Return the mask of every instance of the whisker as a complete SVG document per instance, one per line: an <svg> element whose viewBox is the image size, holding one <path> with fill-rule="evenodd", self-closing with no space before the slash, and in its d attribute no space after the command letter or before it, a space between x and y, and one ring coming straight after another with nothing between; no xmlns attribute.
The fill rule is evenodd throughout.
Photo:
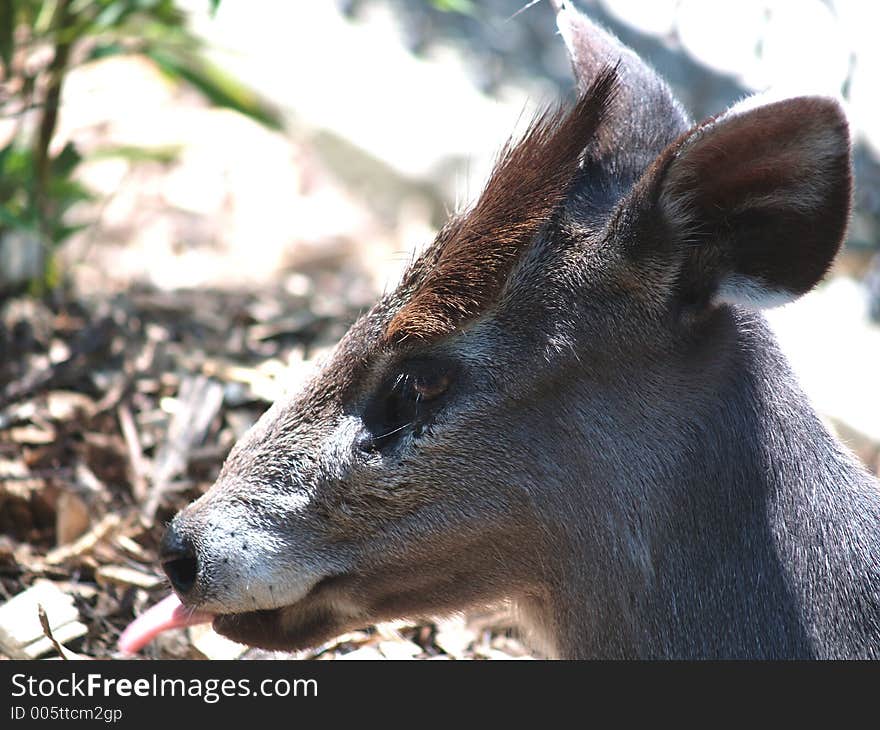
<svg viewBox="0 0 880 730"><path fill-rule="evenodd" d="M532 0L521 8L508 18L507 18L505 22L509 22L515 18L523 12L527 10L542 0Z"/></svg>
<svg viewBox="0 0 880 730"><path fill-rule="evenodd" d="M412 425L412 422L408 422L388 432L374 438L379 439L385 438L398 432Z"/></svg>

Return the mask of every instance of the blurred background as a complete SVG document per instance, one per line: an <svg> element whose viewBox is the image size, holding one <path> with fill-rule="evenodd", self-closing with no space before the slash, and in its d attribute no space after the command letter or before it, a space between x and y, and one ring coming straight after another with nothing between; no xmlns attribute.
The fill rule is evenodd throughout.
<svg viewBox="0 0 880 730"><path fill-rule="evenodd" d="M573 95L572 72L549 3L520 0L358 0L315 2L256 0L0 0L0 656L112 656L119 628L168 590L154 563L156 543L173 512L209 487L228 449L275 397L293 386L383 289L392 286L415 250L431 241L449 212L475 197L501 144L534 109ZM695 120L717 113L745 95L765 89L836 95L849 111L855 142L856 200L847 245L828 281L806 298L767 314L807 391L829 424L876 473L880 467L880 60L875 4L848 0L580 0L577 5L635 49L667 79ZM322 658L498 658L530 656L502 610L425 625L394 624L356 632L306 655ZM165 635L143 652L152 657L238 657L246 651L206 629Z"/></svg>

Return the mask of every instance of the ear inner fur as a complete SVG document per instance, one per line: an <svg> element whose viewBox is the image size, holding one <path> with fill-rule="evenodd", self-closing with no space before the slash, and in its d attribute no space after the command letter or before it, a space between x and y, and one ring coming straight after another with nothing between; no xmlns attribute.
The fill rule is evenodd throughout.
<svg viewBox="0 0 880 730"><path fill-rule="evenodd" d="M614 67L608 66L595 80L570 111L561 109L549 110L536 119L518 143L508 142L502 150L495 168L479 200L439 251L436 265L422 281L407 303L393 317L385 333L386 343L394 345L409 338L430 341L447 336L488 309L497 299L511 271L538 230L547 223L565 198L586 147L595 135L615 95L617 74Z"/></svg>
<svg viewBox="0 0 880 730"><path fill-rule="evenodd" d="M674 270L678 295L691 306L713 306L727 302L753 309L768 308L793 299L809 291L825 274L842 242L848 221L852 187L849 135L845 115L834 101L818 97L794 97L759 106L736 107L724 114L706 120L679 137L658 156L618 207L618 215L626 214L636 223L625 247L633 261L658 261L654 268ZM670 282L658 279L656 287L667 288Z"/></svg>
<svg viewBox="0 0 880 730"><path fill-rule="evenodd" d="M743 303L769 305L797 297L812 288L827 271L843 239L849 213L851 190L849 139L846 120L836 103L817 97L798 97L724 116L703 125L682 146L667 171L662 198L668 212L683 208L710 236L704 245L715 245L722 269L714 277L704 270L698 276L705 281L718 277L723 285L719 301L738 299L731 292L741 290ZM756 297L757 290L766 291L766 296ZM738 282L747 282L748 286L734 286Z"/></svg>

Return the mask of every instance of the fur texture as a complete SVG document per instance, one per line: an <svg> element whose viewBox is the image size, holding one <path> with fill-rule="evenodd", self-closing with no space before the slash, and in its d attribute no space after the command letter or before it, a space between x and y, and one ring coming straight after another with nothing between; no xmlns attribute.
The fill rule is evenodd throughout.
<svg viewBox="0 0 880 730"><path fill-rule="evenodd" d="M483 193L472 210L463 217L442 242L435 260L405 304L391 320L385 336L389 343L400 343L408 338L429 341L447 336L491 307L500 293L510 273L537 232L544 226L565 199L584 150L600 128L607 109L613 102L617 74L610 66L600 72L571 110L558 109L545 112L536 119L519 142L510 141L503 149Z"/></svg>
<svg viewBox="0 0 880 730"><path fill-rule="evenodd" d="M275 404L232 451L213 489L175 518L169 532L195 582L179 587L186 605L216 613L215 629L236 640L269 648L304 648L376 621L439 615L509 600L552 655L567 658L880 658L880 491L877 483L825 429L797 384L759 311L773 293L796 297L818 282L842 242L851 191L848 132L842 113L833 101L805 98L739 110L692 127L664 84L636 56L563 2L558 17L584 95L572 113L543 116L519 145L507 148L483 196L468 216L452 221L388 295L351 327L326 364L300 392Z"/></svg>

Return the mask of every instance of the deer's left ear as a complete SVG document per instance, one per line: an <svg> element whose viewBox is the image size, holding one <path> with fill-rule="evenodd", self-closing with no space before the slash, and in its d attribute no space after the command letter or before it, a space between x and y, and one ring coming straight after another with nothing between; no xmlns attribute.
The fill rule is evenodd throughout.
<svg viewBox="0 0 880 730"><path fill-rule="evenodd" d="M678 285L684 288L682 295L692 301L707 304L734 303L753 308L769 307L789 301L810 290L825 275L843 240L849 215L852 185L849 132L844 112L835 100L818 97L800 97L752 108L738 108L687 133L663 153L648 174L652 207L666 221L681 255Z"/></svg>

